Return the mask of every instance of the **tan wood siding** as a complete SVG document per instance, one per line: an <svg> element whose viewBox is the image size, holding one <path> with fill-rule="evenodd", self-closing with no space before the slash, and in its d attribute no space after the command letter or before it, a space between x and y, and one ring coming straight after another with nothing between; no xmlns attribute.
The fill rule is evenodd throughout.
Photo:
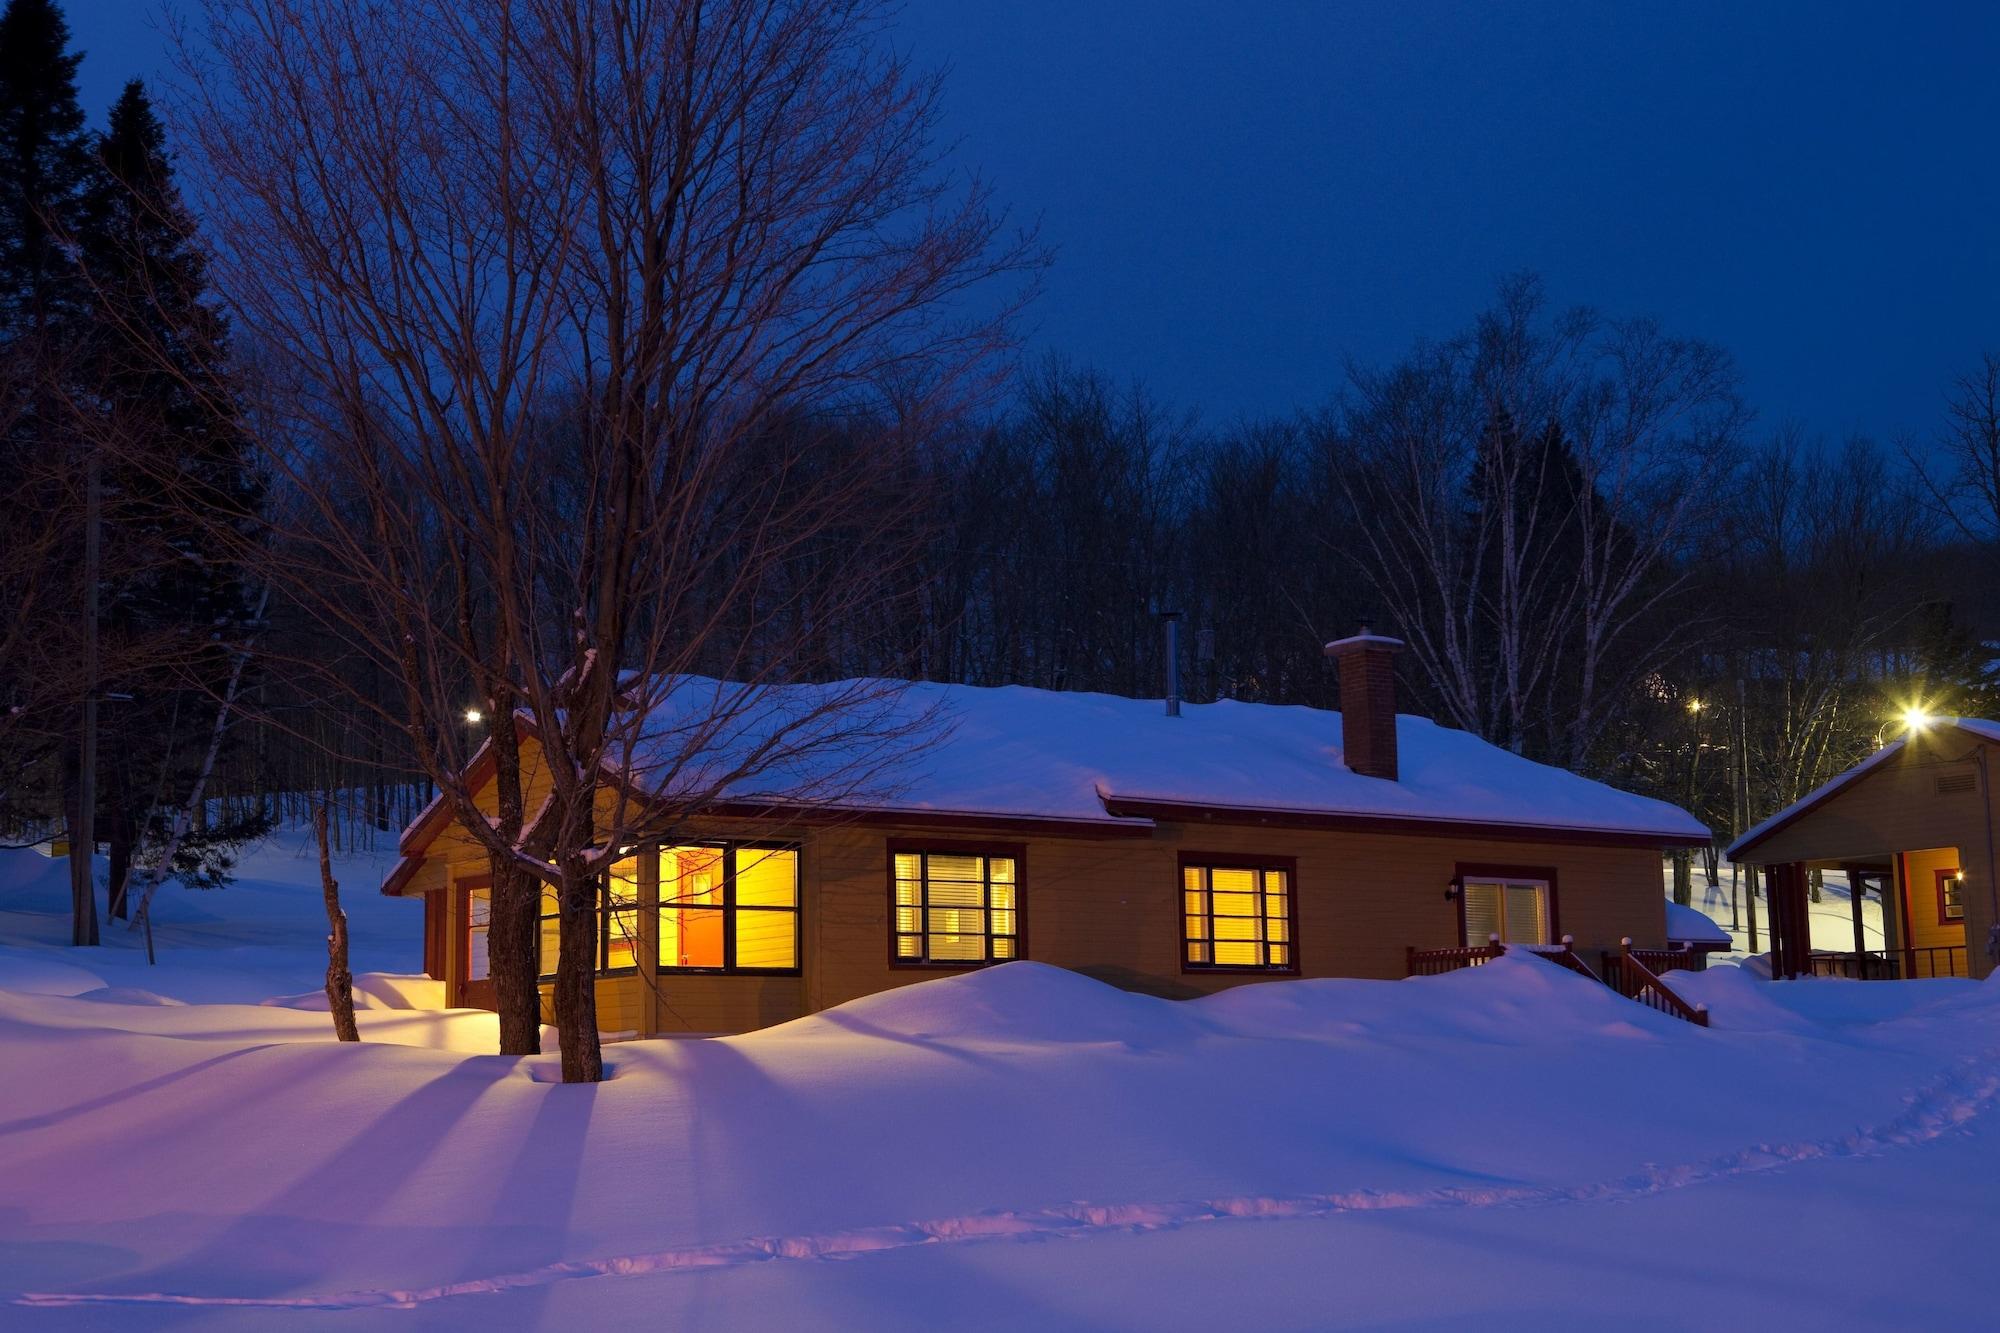
<svg viewBox="0 0 2000 1333"><path fill-rule="evenodd" d="M798 826L771 821L700 821L680 835L687 842L734 837L795 842L800 845L801 977L660 974L654 989L645 975L599 981L600 1030L697 1033L737 1032L778 1023L867 994L952 973L954 969L895 967L889 961L889 843L899 839L939 847L971 841L1022 845L1023 956L1152 993L1186 997L1271 978L1262 973L1188 972L1182 968L1180 854L1290 858L1296 865L1299 976L1402 977L1407 949L1455 946L1460 937L1458 904L1445 893L1461 863L1549 869L1555 873L1557 932L1574 935L1581 950L1607 949L1629 934L1642 948L1664 945L1665 923L1659 852L1648 849L1214 824L1160 824L1148 838L1108 839L1025 836L1003 824L952 830L856 823ZM438 837L414 882L444 884L455 876L487 872L484 850L456 828ZM449 923L448 971L457 969L456 894L446 894ZM547 789L537 761L527 783L531 802Z"/></svg>
<svg viewBox="0 0 2000 1333"><path fill-rule="evenodd" d="M1908 893L1910 939L1902 939L1900 913L1891 914L1889 946L1971 942L1966 960L1973 977L1984 977L1993 968L1983 946L1993 919L1992 831L2000 822L2000 807L1990 789L1982 791L1979 753L1985 749L1987 777L2000 758L1993 747L1951 727L1910 741L1905 750L1742 853L1745 864L1768 865L1796 862L1835 868L1847 861L1877 861L1901 851L1954 848L1964 880L1965 923L1959 932L1940 932L1936 925L1934 876L1912 860Z"/></svg>

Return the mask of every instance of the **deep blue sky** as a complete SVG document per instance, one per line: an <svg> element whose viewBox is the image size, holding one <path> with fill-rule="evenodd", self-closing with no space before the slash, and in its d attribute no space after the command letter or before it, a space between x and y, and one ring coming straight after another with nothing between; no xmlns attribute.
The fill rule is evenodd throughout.
<svg viewBox="0 0 2000 1333"><path fill-rule="evenodd" d="M1345 357L1379 360L1464 323L1504 272L1539 269L1556 301L1652 315L1730 348L1765 424L1792 419L1825 436L1929 429L1948 377L2000 342L1999 4L1500 3L1135 0L909 0L903 40L922 61L949 66L948 131L1022 218L1037 220L1057 259L1032 318L1033 344L1132 378L1216 421L1320 402L1338 385ZM151 73L162 58L146 0L68 0L93 116L131 73Z"/></svg>

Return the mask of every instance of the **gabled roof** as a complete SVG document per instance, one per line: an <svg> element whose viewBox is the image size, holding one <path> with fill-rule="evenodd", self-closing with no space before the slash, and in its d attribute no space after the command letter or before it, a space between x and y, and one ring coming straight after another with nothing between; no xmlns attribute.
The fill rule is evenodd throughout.
<svg viewBox="0 0 2000 1333"><path fill-rule="evenodd" d="M878 763L854 766L850 755L802 747L796 757L721 787L718 796L735 811L806 812L913 822L1030 823L1075 835L1144 834L1155 818L1327 826L1465 837L1508 836L1611 844L1698 845L1709 840L1706 827L1678 807L1529 760L1468 734L1408 714L1397 718L1400 777L1392 781L1355 774L1343 764L1341 716L1326 710L1225 701L1184 705L1180 717L1167 717L1162 702L1092 693L914 683L883 696L864 746L879 744ZM716 786L714 774L847 684L766 686L756 707L707 742L716 757L697 770L679 762L690 726L728 685L688 680L655 708L619 777L665 802ZM402 841L405 855L418 854L445 819L439 807L422 815ZM853 781L840 777L842 764L868 770Z"/></svg>
<svg viewBox="0 0 2000 1333"><path fill-rule="evenodd" d="M1857 764L1746 831L1726 849L1725 856L1734 861L1763 841L1829 801L1882 767L1907 748L1907 738L1900 738L1888 743ZM1955 729L1982 741L2000 743L2000 723L1975 718L1940 718L1930 724L1933 729Z"/></svg>

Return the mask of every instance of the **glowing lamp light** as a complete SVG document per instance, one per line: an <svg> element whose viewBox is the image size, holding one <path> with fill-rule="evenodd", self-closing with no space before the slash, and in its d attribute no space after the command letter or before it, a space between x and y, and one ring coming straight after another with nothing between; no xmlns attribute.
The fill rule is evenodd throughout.
<svg viewBox="0 0 2000 1333"><path fill-rule="evenodd" d="M1698 714L1704 709L1705 705L1704 701L1699 698L1693 698L1688 701L1687 706L1688 711L1692 714Z"/></svg>
<svg viewBox="0 0 2000 1333"><path fill-rule="evenodd" d="M470 708L465 711L464 718L468 724L479 724L483 719L483 713L477 708Z"/></svg>
<svg viewBox="0 0 2000 1333"><path fill-rule="evenodd" d="M1902 716L1906 729L1913 733L1920 732L1929 727L1935 720L1921 705L1911 705L1904 709Z"/></svg>

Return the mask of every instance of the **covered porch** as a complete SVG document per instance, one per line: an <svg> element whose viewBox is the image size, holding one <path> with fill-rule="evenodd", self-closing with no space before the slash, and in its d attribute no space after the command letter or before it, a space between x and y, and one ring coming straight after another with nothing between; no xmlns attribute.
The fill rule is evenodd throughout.
<svg viewBox="0 0 2000 1333"><path fill-rule="evenodd" d="M1991 782L1993 751L2000 738L2000 725L1970 719L1927 719L1914 729L1751 830L1727 849L1730 860L1760 877L1767 894L1771 965L1773 977L1834 976L1871 980L1985 976L1993 967L1986 944L2000 907L1996 898L1995 805ZM1844 923L1811 898L1815 872L1843 874L1858 888L1848 899L1852 919ZM1880 904L1879 936L1863 929L1862 909L1871 894Z"/></svg>
<svg viewBox="0 0 2000 1333"><path fill-rule="evenodd" d="M1862 980L1888 980L1970 976L1964 919L1965 879L1957 846L1892 852L1868 860L1796 861L1752 867L1762 878L1768 909L1769 943L1773 977L1831 976ZM1814 873L1823 878L1832 871L1842 875L1848 887L1847 923L1812 900ZM1864 908L1871 895L1881 905L1877 921L1864 920Z"/></svg>

